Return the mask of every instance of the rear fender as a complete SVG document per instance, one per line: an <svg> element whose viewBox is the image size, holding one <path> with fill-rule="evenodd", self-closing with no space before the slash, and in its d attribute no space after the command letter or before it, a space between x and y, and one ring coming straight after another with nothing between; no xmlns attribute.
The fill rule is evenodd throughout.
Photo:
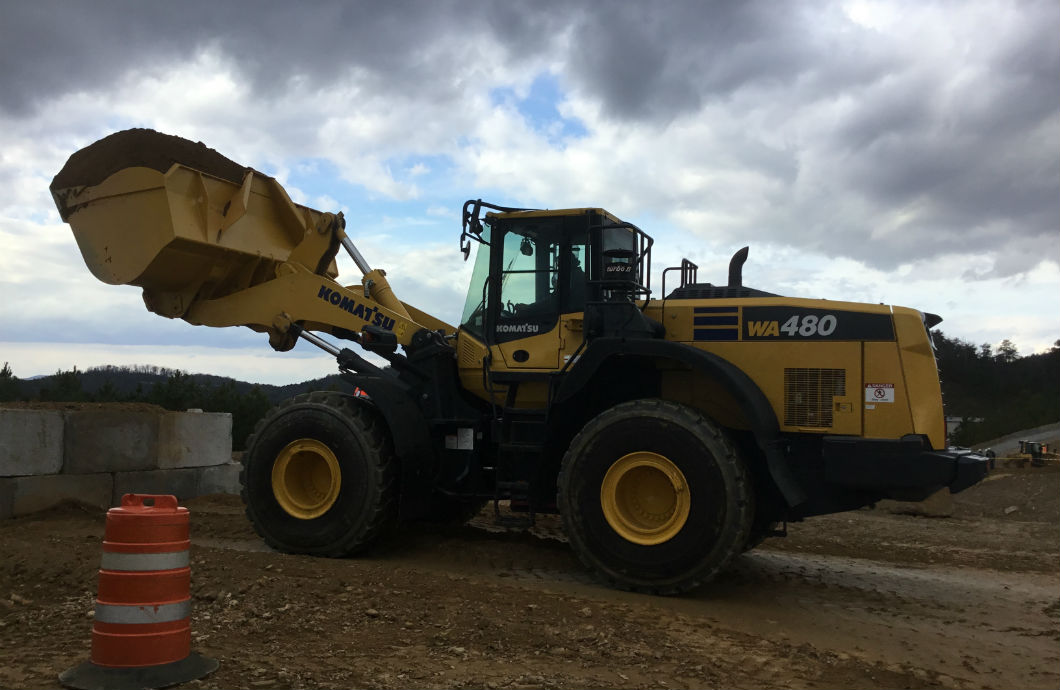
<svg viewBox="0 0 1060 690"><path fill-rule="evenodd" d="M777 418L767 398L753 381L739 368L717 355L679 343L662 340L626 340L618 338L597 338L582 354L557 391L554 403L560 404L571 399L590 382L600 368L611 359L629 356L659 360L669 360L691 368L718 382L739 405L745 418L749 420L757 444L764 456L769 474L790 508L805 502L807 495L785 463Z"/></svg>

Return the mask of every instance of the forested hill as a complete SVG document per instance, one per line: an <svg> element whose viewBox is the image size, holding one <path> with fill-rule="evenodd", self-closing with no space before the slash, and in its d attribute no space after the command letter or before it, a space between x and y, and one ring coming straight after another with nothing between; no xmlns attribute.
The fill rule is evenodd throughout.
<svg viewBox="0 0 1060 690"><path fill-rule="evenodd" d="M1005 339L995 353L987 343L979 346L957 338L952 339L937 330L932 333L942 385L946 415L966 418L950 442L958 445L968 446L1010 433L1060 420L1060 339L1049 352L1020 357L1016 345ZM970 421L982 418L981 422Z"/></svg>
<svg viewBox="0 0 1060 690"><path fill-rule="evenodd" d="M177 411L196 408L209 412L230 412L233 416L233 447L240 451L258 420L274 405L299 393L316 390L350 390L338 374L283 386L247 383L226 377L203 374L194 374L153 366L118 367L114 366L97 367L86 370L59 371L53 375L23 380L13 376L6 362L0 372L0 402L16 401L65 402L146 402Z"/></svg>
<svg viewBox="0 0 1060 690"><path fill-rule="evenodd" d="M223 376L188 372L149 365L134 366L101 366L82 371L75 368L69 372L60 371L55 374L32 379L20 380L21 398L29 400L57 400L55 394L83 392L90 400L99 401L101 396L123 401L132 396L141 399L157 386L162 386L158 393L167 393L170 398L186 397L192 390L230 387L235 394L246 395L257 389L269 402L274 404L305 391L326 389L340 381L339 374L283 386L250 383ZM151 400L166 407L167 399L160 402ZM172 400L176 405L180 400Z"/></svg>
<svg viewBox="0 0 1060 690"><path fill-rule="evenodd" d="M337 375L281 386L248 383L221 376L194 374L152 366L121 367L105 366L82 371L75 369L24 381L13 376L6 362L0 372L0 401L147 402L172 410L195 408L233 413L233 443L240 450L254 425L271 406L302 392L314 390L346 390L350 387ZM968 446L1016 431L1060 420L1060 340L1050 352L1020 357L1016 346L1006 339L995 353L989 345L976 345L932 330L947 415L967 418L950 441L954 444Z"/></svg>

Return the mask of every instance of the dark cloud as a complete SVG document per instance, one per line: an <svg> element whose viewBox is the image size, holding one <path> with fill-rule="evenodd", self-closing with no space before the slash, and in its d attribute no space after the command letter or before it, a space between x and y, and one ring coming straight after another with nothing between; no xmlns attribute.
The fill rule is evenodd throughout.
<svg viewBox="0 0 1060 690"><path fill-rule="evenodd" d="M102 3L95 5L46 1L5 5L3 21L0 25L0 63L3 67L0 79L0 108L10 113L25 115L49 100L72 91L93 91L108 88L121 75L134 68L143 68L194 49L194 45L186 45L177 31L171 31L169 27L181 24L181 13L175 4ZM149 7L151 17L137 10Z"/></svg>
<svg viewBox="0 0 1060 690"><path fill-rule="evenodd" d="M209 46L233 60L258 93L282 95L291 79L303 79L314 85L326 86L351 69L359 70L377 90L410 90L433 97L443 93L448 80L439 78L474 51L476 42L492 35L516 60L552 52L559 18L537 3L531 12L509 3L481 4L448 0L426 2L391 0L387 2L332 0L308 4L274 0L231 2L188 0L178 3L144 3L137 0L101 0L91 3L71 3L60 0L41 0L30 3L11 3L4 7L4 21L0 26L0 63L4 67L0 82L0 109L23 115L53 97L71 91L104 89L127 73L192 58L197 51Z"/></svg>
<svg viewBox="0 0 1060 690"><path fill-rule="evenodd" d="M457 0L370 2L217 2L145 3L138 0L100 0L90 3L39 0L6 4L0 34L0 114L26 120L56 97L74 91L104 91L133 72L151 72L210 47L234 63L258 96L281 98L295 79L316 87L322 99L306 108L328 108L327 89L353 70L367 97L382 99L397 94L456 109L467 92L468 64L495 54L482 46L498 46L508 64L561 64L561 86L599 105L605 118L657 130L723 108L730 119L774 123L788 143L766 142L761 130L732 133L725 161L702 159L701 167L744 166L770 182L770 207L753 213L752 223L769 222L764 237L886 266L935 253L997 249L1012 237L1035 238L1045 255L1054 255L1060 204L1060 44L1055 35L1060 6L1053 0L1001 5L974 14L964 2L914 5L954 16L954 31L936 27L946 44L902 45L903 30L885 34L852 22L837 2L483 3ZM881 219L909 209L908 219L878 241L872 239ZM702 198L670 199L684 208L702 202ZM309 117L291 128L313 127Z"/></svg>
<svg viewBox="0 0 1060 690"><path fill-rule="evenodd" d="M0 106L9 112L24 113L50 98L70 91L103 89L128 72L191 58L203 47L214 47L236 62L258 91L280 93L288 80L299 76L324 85L352 66L361 66L404 85L430 66L416 62L438 22L446 23L450 3L368 2L321 2L310 5L286 2L212 2L194 0L178 3L145 3L134 0L104 0L92 3L71 3L54 0L6 5L0 32L0 61L4 65Z"/></svg>
<svg viewBox="0 0 1060 690"><path fill-rule="evenodd" d="M778 208L747 210L748 227L761 238L855 258L882 268L953 252L994 252L999 276L1033 264L1006 256L1015 238L1035 239L1044 259L1056 260L1060 211L1060 43L1054 39L1060 5L1040 1L1004 8L979 27L956 26L963 6L943 3L934 8L954 13L955 27L939 26L931 38L940 42L911 47L850 21L832 5L731 3L714 5L668 5L662 14L655 5L637 4L609 14L573 49L570 64L576 86L601 98L610 116L657 126L719 106L752 124L758 112L790 113L798 143L795 151L771 148L747 136L733 135L730 155L746 168L785 187L770 194ZM704 202L699 199L674 199L680 206ZM704 166L715 168L728 162L704 159Z"/></svg>
<svg viewBox="0 0 1060 690"><path fill-rule="evenodd" d="M605 105L605 111L617 118L629 118L665 122L697 110L710 100L726 97L737 89L762 83L791 80L810 65L812 54L804 38L807 27L795 3L752 3L706 2L702 3L631 3L603 6L572 33L569 64L575 84L586 93L599 94Z"/></svg>
<svg viewBox="0 0 1060 690"><path fill-rule="evenodd" d="M998 270L1003 276L1024 263L1001 257L1013 237L1036 238L1045 258L1056 260L1060 197L1060 43L1055 38L1060 5L1045 1L1001 8L990 24L948 32L940 26L936 39L953 41L949 51L928 43L917 53L847 19L835 4L758 3L672 4L629 4L620 12L600 13L572 47L569 67L576 87L599 98L612 118L640 120L655 127L717 105L751 118L756 111L789 112L803 134L798 154L813 161L812 170L788 153L753 142L753 136L734 137L733 156L748 169L785 184L794 202L781 199L778 209L750 213L749 221L773 221L754 229L765 238L856 258L881 268L952 252L999 251ZM896 214L908 216L890 230L873 237ZM962 5L940 3L934 8L960 16Z"/></svg>
<svg viewBox="0 0 1060 690"><path fill-rule="evenodd" d="M1027 15L1016 27L990 33L996 60L973 55L967 62L956 60L932 72L930 66L904 65L886 84L867 89L857 98L857 106L831 136L815 144L837 163L836 171L846 188L886 214L908 208L911 216L902 236L868 244L859 252L852 247L848 254L882 266L947 251L984 251L1001 247L1014 237L1037 238L1045 256L1054 260L1060 216L1060 148L1060 47L1051 24ZM865 231L873 228L872 218L862 220Z"/></svg>

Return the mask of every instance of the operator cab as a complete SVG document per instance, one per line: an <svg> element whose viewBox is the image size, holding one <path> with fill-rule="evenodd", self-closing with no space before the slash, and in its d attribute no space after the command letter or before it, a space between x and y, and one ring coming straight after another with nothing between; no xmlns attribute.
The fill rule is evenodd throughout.
<svg viewBox="0 0 1060 690"><path fill-rule="evenodd" d="M585 313L585 334L590 337L621 331L627 335L655 332L655 327L644 327L641 309L650 294L650 251L653 240L633 224L625 223L600 208L589 208L546 211L500 207L477 200L465 202L461 248L468 259L472 240L482 245L478 251L460 326L490 346L546 333L556 328L562 315ZM482 208L493 209L480 218Z"/></svg>

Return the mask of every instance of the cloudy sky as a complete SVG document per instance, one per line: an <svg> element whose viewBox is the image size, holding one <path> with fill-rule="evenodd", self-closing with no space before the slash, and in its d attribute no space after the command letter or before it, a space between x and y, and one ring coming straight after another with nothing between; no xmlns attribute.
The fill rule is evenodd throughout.
<svg viewBox="0 0 1060 690"><path fill-rule="evenodd" d="M1048 349L1060 335L1060 8L1055 0L1016 2L450 2L179 2L33 0L0 4L0 355L20 378L102 364L152 364L272 383L299 381L335 371L333 360L303 341L290 353L273 353L263 336L244 329L202 329L146 312L138 288L106 286L92 278L48 193L49 182L72 152L116 130L144 126L205 143L233 159L278 177L297 202L346 214L349 231L372 266L385 267L400 298L456 323L471 268L458 253L459 207L467 197L529 207L603 206L656 237L653 264L659 271L687 257L699 264L701 281L724 283L729 255L750 244L744 284L790 296L899 304L941 314L943 332L978 344L1013 339L1023 355ZM339 266L349 281L357 278L348 260Z"/></svg>

